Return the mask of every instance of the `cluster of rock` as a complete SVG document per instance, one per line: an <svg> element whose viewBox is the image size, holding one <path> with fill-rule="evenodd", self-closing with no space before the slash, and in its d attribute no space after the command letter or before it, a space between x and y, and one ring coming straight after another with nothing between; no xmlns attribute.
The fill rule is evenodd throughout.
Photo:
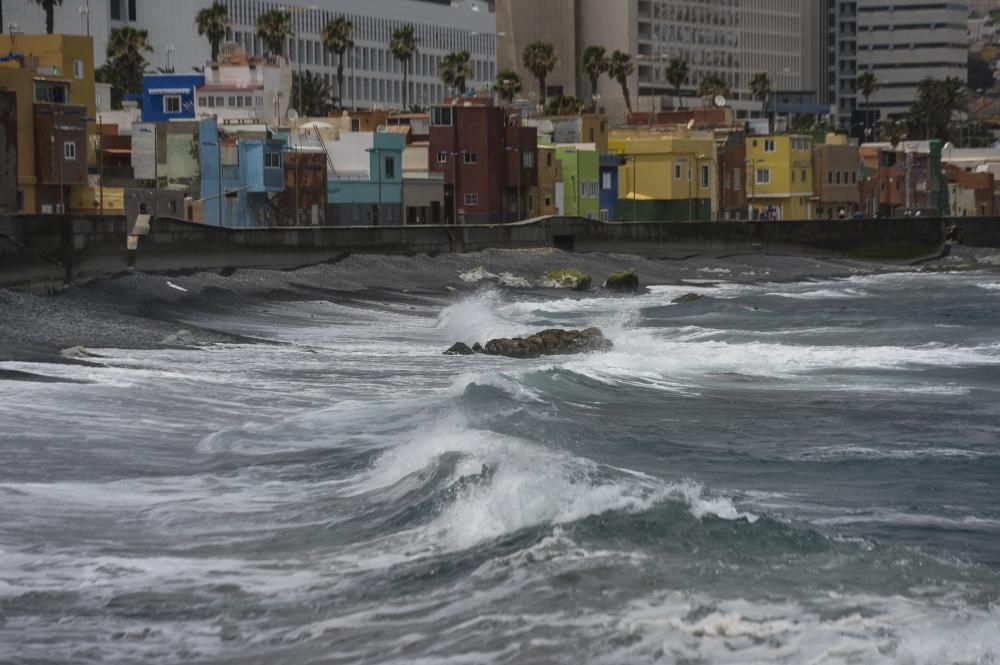
<svg viewBox="0 0 1000 665"><path fill-rule="evenodd" d="M543 356L576 354L610 350L613 345L598 328L589 328L581 331L575 330L549 329L523 338L503 338L490 340L483 345L477 343L471 347L464 343L458 342L445 352L445 355L472 355L478 353L494 356L499 356L522 359L538 358Z"/></svg>
<svg viewBox="0 0 1000 665"><path fill-rule="evenodd" d="M614 291L627 292L638 292L640 285L639 275L633 270L618 272L610 274L604 284L606 289Z"/></svg>

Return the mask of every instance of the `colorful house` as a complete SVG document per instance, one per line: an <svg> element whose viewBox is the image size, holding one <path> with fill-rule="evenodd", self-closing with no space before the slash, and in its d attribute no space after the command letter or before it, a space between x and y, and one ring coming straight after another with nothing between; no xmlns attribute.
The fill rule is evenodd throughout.
<svg viewBox="0 0 1000 665"><path fill-rule="evenodd" d="M387 226L403 224L402 209L404 134L377 132L344 132L338 139L327 144L332 167L327 184L327 222L332 225L345 226Z"/></svg>
<svg viewBox="0 0 1000 665"><path fill-rule="evenodd" d="M562 163L562 179L564 195L562 208L559 214L595 219L600 219L600 200L599 183L600 179L599 154L594 144L556 144L555 149L556 158Z"/></svg>
<svg viewBox="0 0 1000 665"><path fill-rule="evenodd" d="M796 135L756 135L747 137L748 187L752 219L800 220L813 218L813 168L812 155L813 143L811 137Z"/></svg>
<svg viewBox="0 0 1000 665"><path fill-rule="evenodd" d="M277 217L275 195L283 191L285 178L283 153L285 146L283 141L255 136L241 136L237 133L229 133L228 128L217 124L213 118L200 121L201 200L202 220L209 225L232 227L260 227L277 225Z"/></svg>
<svg viewBox="0 0 1000 665"><path fill-rule="evenodd" d="M204 74L145 74L143 84L142 118L144 122L160 122L182 120L194 120L196 116L196 91L205 84Z"/></svg>
<svg viewBox="0 0 1000 665"><path fill-rule="evenodd" d="M15 53L23 55L28 66L41 74L63 79L68 83L70 102L82 106L87 117L92 119L96 117L96 93L93 38L87 36L60 34L34 34L30 35L18 34L0 34L0 53L6 54ZM17 61L11 61L8 65L17 66Z"/></svg>
<svg viewBox="0 0 1000 665"><path fill-rule="evenodd" d="M609 154L602 154L600 158L600 190L599 197L600 217L601 221L608 221L616 219L616 215L619 198L619 170L623 164L620 156Z"/></svg>
<svg viewBox="0 0 1000 665"><path fill-rule="evenodd" d="M619 201L615 212L617 220L664 221L707 220L715 219L718 209L718 168L715 138L712 133L676 128L670 131L639 129L612 130L608 147L624 161L619 170Z"/></svg>
<svg viewBox="0 0 1000 665"><path fill-rule="evenodd" d="M538 166L537 171L538 183L529 194L529 206L527 215L529 218L556 215L563 206L564 191L562 169L562 162L556 158L556 149L554 145L539 144L538 149Z"/></svg>

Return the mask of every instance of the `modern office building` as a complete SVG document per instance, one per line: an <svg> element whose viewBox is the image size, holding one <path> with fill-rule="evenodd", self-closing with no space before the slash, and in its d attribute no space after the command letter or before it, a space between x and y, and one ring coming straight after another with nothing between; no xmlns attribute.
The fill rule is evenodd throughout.
<svg viewBox="0 0 1000 665"><path fill-rule="evenodd" d="M561 62L547 83L551 91L575 95L587 101L591 95L589 83L581 72L581 55L590 44L604 46L609 53L619 49L633 56L638 69L630 84L634 111L668 109L674 105L674 88L666 79L667 62L674 57L686 59L691 75L681 91L688 104L699 103L697 92L700 82L709 74L721 74L732 91L729 100L742 118L760 111L760 103L753 100L749 85L754 73L767 72L775 90L802 90L802 3L798 0L622 0L610 3L604 0L548 0L542 9L534 0L497 0L498 68L518 68L532 94L538 94L532 76L521 68L520 57L525 46L538 39L554 44ZM614 121L624 107L620 86L604 76L600 88L600 102Z"/></svg>
<svg viewBox="0 0 1000 665"><path fill-rule="evenodd" d="M826 97L821 100L834 106L839 126L848 128L857 111L862 110L866 102L856 90L856 79L866 72L874 73L879 87L871 99L871 113L885 117L906 113L916 98L919 81L928 78L967 77L969 2L962 0L940 3L929 3L918 0L903 2L896 0L821 0L824 6L817 13L822 40L816 46L826 66L821 69L819 90Z"/></svg>
<svg viewBox="0 0 1000 665"><path fill-rule="evenodd" d="M255 34L257 17L263 12L285 6L291 10L298 36L286 51L293 67L309 70L335 80L337 59L324 51L319 38L323 27L329 20L344 13L353 21L355 46L345 64L345 100L361 107L400 107L402 100L402 71L387 48L392 30L406 23L414 24L421 48L411 65L409 103L429 106L449 94L438 77L438 63L448 52L466 50L472 55L473 75L468 81L470 87L482 86L495 80L496 19L485 0L458 0L451 2L429 0L220 0L229 10L232 40L244 47L249 55L263 55L263 47ZM152 69L171 68L178 72L191 72L194 67L202 67L211 57L209 42L198 35L192 24L197 11L212 4L213 0L66 0L55 9L55 32L70 34L91 34L94 38L94 58L97 66L103 64L110 30L126 25L147 30L154 51L146 56ZM28 34L44 32L44 12L38 5L25 0L3 4L4 29L13 24L19 32Z"/></svg>

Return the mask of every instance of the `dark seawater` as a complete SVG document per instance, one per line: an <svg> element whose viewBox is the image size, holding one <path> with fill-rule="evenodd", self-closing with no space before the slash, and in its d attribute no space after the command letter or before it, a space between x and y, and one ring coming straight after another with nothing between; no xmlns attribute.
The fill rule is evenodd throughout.
<svg viewBox="0 0 1000 665"><path fill-rule="evenodd" d="M89 663L724 663L979 664L1000 662L1000 281L995 273L881 275L785 284L705 284L701 302L671 305L688 287L657 287L635 298L575 298L553 292L486 288L460 301L271 303L232 319L192 314L192 322L285 344L221 345L192 350L100 350L102 367L3 363L3 369L43 373L90 383L0 383L0 662ZM612 353L534 361L442 357L446 346L542 328L601 326L617 345ZM722 268L705 278L727 280Z"/></svg>

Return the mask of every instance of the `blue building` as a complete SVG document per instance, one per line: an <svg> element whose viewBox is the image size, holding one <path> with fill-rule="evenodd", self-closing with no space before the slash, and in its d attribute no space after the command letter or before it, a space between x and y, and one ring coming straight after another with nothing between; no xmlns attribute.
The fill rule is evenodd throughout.
<svg viewBox="0 0 1000 665"><path fill-rule="evenodd" d="M601 221L608 221L616 219L615 215L619 200L619 168L624 162L620 156L611 154L605 154L600 156L599 170L600 174L599 203Z"/></svg>
<svg viewBox="0 0 1000 665"><path fill-rule="evenodd" d="M279 218L276 195L285 190L284 152L287 145L282 140L232 135L220 131L214 118L200 121L200 147L202 215L205 224L230 227L261 227L277 225ZM219 197L221 179L223 196Z"/></svg>
<svg viewBox="0 0 1000 665"><path fill-rule="evenodd" d="M145 74L144 79L142 101L142 122L158 122L176 120L195 120L195 96L197 88L205 84L204 74Z"/></svg>
<svg viewBox="0 0 1000 665"><path fill-rule="evenodd" d="M353 132L341 134L339 140L331 143L329 152L334 168L328 179L327 198L327 223L344 226L399 225L404 223L402 216L403 170L403 154L406 139L402 134L379 132Z"/></svg>

